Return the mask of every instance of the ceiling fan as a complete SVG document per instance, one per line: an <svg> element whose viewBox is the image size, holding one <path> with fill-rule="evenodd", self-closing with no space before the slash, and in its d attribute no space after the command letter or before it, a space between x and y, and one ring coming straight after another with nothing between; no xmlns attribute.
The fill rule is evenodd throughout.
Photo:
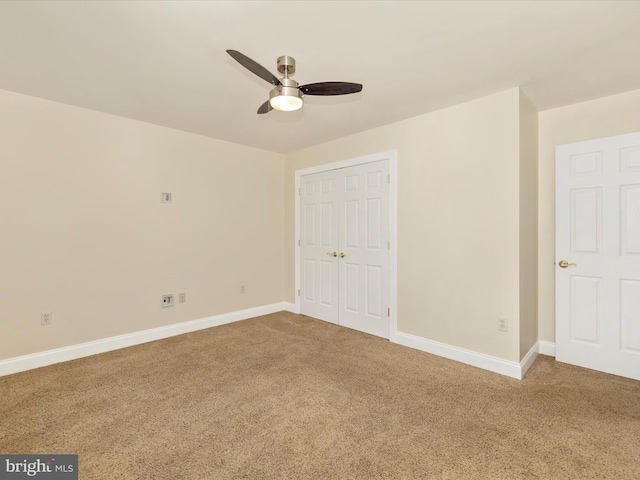
<svg viewBox="0 0 640 480"><path fill-rule="evenodd" d="M226 52L243 66L256 75L275 86L269 93L269 99L259 107L257 114L264 114L274 109L282 111L292 111L300 109L303 104L303 95L319 95L323 96L336 95L345 95L359 92L363 89L361 84L346 82L326 82L314 83L301 86L289 77L295 73L295 58L288 56L282 56L277 59L277 71L284 76L280 80L265 68L250 58L235 50L226 50Z"/></svg>

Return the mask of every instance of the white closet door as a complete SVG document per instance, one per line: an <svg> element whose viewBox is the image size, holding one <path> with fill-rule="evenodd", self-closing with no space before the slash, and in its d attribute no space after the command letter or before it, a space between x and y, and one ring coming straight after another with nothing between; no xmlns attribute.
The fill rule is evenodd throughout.
<svg viewBox="0 0 640 480"><path fill-rule="evenodd" d="M339 222L340 182L338 177L333 171L329 171L301 177L300 197L301 213L300 279L301 283L300 304L302 314L333 323L338 323L339 311L338 295L339 291L338 236Z"/></svg>
<svg viewBox="0 0 640 480"><path fill-rule="evenodd" d="M300 194L301 198L300 267L301 290L300 295L301 313L389 339L390 262L389 255L390 216L389 207L389 160L374 162L325 172L302 176Z"/></svg>
<svg viewBox="0 0 640 480"><path fill-rule="evenodd" d="M342 171L343 196L340 212L340 255L345 254L340 260L340 325L356 329L374 335L389 338L389 243L389 161L379 161L347 168Z"/></svg>
<svg viewBox="0 0 640 480"><path fill-rule="evenodd" d="M556 360L640 380L640 133L559 146L556 151Z"/></svg>

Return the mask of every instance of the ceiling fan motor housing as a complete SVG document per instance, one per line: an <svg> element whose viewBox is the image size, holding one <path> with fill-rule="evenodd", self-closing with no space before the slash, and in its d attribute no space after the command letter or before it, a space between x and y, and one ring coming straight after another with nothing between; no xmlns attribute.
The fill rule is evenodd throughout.
<svg viewBox="0 0 640 480"><path fill-rule="evenodd" d="M270 91L270 98L278 96L288 96L302 98L302 92L298 88L298 82L288 78L282 78L281 81L281 85L277 86Z"/></svg>

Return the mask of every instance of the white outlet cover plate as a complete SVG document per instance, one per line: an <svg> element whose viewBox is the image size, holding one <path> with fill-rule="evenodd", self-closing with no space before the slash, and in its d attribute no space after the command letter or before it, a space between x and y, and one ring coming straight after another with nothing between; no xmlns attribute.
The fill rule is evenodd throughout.
<svg viewBox="0 0 640 480"><path fill-rule="evenodd" d="M498 318L498 330L500 331L507 332L508 330L508 324L507 320L502 318Z"/></svg>
<svg viewBox="0 0 640 480"><path fill-rule="evenodd" d="M50 312L42 312L41 315L41 325L50 325L52 322L52 313Z"/></svg>

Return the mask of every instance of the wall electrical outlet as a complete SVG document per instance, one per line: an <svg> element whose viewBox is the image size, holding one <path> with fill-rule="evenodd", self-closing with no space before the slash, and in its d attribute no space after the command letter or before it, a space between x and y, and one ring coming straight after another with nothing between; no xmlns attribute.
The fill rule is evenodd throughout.
<svg viewBox="0 0 640 480"><path fill-rule="evenodd" d="M179 303L185 303L186 301L186 293L182 292L184 293L179 293Z"/></svg>
<svg viewBox="0 0 640 480"><path fill-rule="evenodd" d="M42 312L41 315L41 325L48 325L52 324L52 312Z"/></svg>
<svg viewBox="0 0 640 480"><path fill-rule="evenodd" d="M174 305L174 303L173 294L169 294L165 295L162 295L162 302L161 306L164 308L165 307L170 307Z"/></svg>
<svg viewBox="0 0 640 480"><path fill-rule="evenodd" d="M498 318L498 330L501 331L507 332L508 330L508 324L507 319L503 318Z"/></svg>
<svg viewBox="0 0 640 480"><path fill-rule="evenodd" d="M161 192L161 203L172 203L172 193L168 192Z"/></svg>

